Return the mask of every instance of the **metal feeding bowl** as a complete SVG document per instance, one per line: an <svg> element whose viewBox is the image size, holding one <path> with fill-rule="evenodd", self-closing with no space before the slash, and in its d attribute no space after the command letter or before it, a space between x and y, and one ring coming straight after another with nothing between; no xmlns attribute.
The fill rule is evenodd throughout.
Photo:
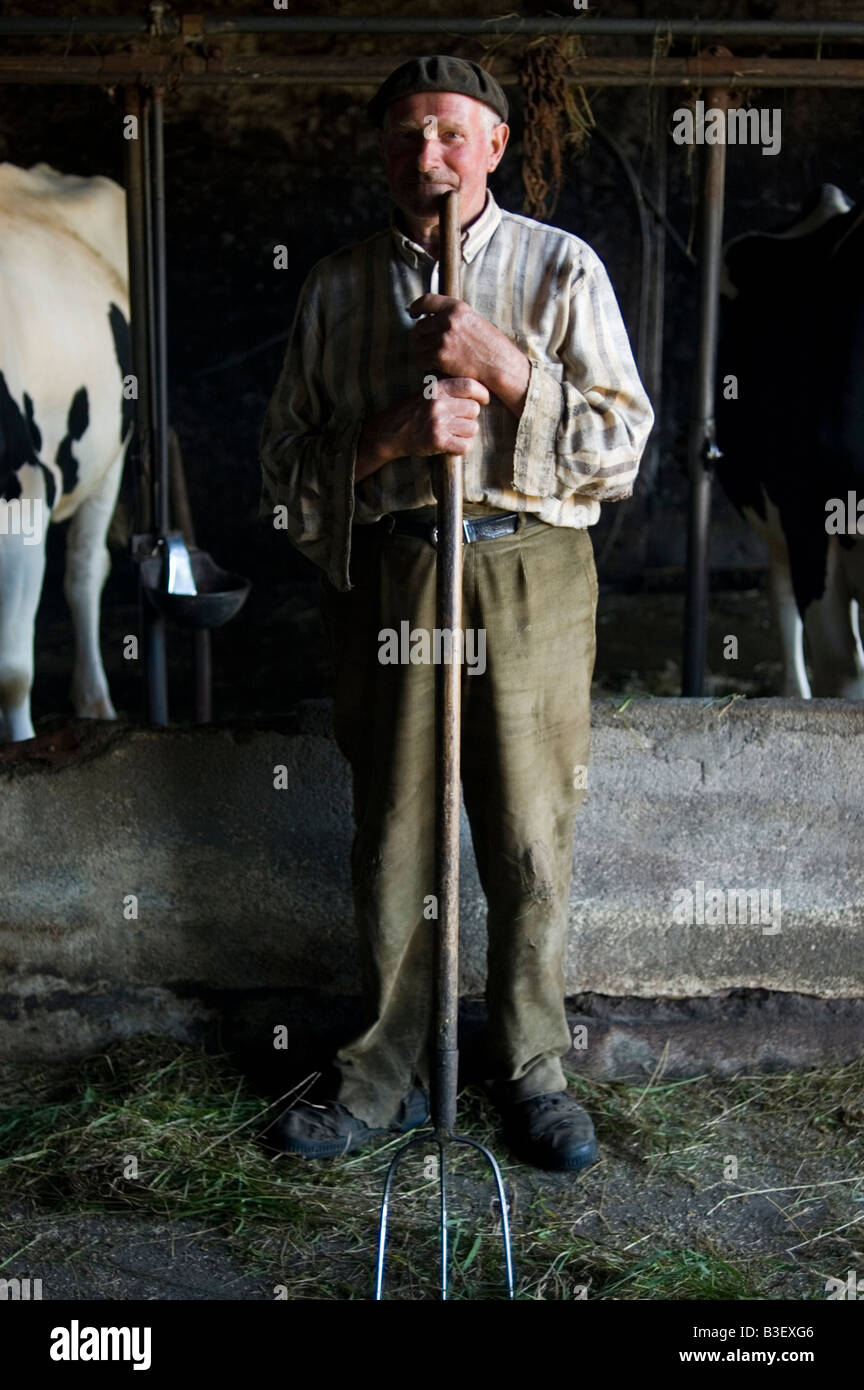
<svg viewBox="0 0 864 1390"><path fill-rule="evenodd" d="M154 608L168 619L181 626L205 629L218 627L228 622L240 611L251 589L251 581L240 575L221 569L209 553L196 549L188 549L181 535L171 534L158 540L159 552L142 560L140 567L142 584Z"/></svg>

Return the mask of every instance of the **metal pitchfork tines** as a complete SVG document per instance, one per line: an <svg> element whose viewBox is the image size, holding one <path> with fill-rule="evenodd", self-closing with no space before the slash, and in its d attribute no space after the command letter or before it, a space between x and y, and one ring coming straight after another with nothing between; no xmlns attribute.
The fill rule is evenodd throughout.
<svg viewBox="0 0 864 1390"><path fill-rule="evenodd" d="M493 1155L480 1142L455 1133L458 1062L459 841L460 813L461 667L459 661L440 662L436 669L436 888L438 905L435 951L435 1040L431 1094L432 1125L439 1154L441 1254L440 1298L448 1298L447 1151L451 1144L467 1145L482 1153L492 1170L498 1194L508 1296L514 1298L514 1279L507 1203L500 1169ZM437 588L436 621L439 631L462 632L462 527L463 455L449 453L437 459ZM461 250L458 189L442 196L439 218L439 254L442 294L453 297L461 296ZM380 1215L374 1300L382 1300L391 1190L398 1164L412 1146L431 1142L420 1134L398 1149L388 1167Z"/></svg>

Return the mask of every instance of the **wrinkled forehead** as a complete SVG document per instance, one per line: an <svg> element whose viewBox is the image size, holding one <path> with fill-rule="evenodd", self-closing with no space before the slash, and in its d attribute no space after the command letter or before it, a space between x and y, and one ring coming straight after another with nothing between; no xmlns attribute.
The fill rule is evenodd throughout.
<svg viewBox="0 0 864 1390"><path fill-rule="evenodd" d="M388 106L384 123L386 129L422 129L430 117L434 117L439 123L445 120L465 129L476 129L484 123L486 111L495 115L486 104L460 93L440 92L420 92L399 98Z"/></svg>

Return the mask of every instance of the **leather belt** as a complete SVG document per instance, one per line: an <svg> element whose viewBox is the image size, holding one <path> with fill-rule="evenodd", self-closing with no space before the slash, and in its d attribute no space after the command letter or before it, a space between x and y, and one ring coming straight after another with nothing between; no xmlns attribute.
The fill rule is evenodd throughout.
<svg viewBox="0 0 864 1390"><path fill-rule="evenodd" d="M463 544L481 540L489 540L513 534L517 531L520 513L508 513L493 517L463 518L462 526L463 536ZM393 531L402 534L416 535L436 545L438 538L438 529L435 523L414 522L393 516ZM526 514L526 527L543 524L539 518L531 514Z"/></svg>

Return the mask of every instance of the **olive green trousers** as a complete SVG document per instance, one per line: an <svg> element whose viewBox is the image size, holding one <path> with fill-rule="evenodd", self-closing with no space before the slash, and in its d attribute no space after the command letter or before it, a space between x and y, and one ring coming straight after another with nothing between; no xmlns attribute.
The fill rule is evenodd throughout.
<svg viewBox="0 0 864 1390"><path fill-rule="evenodd" d="M463 547L463 626L475 634L462 667L462 790L488 913L486 1083L501 1103L567 1088L561 1062L571 1043L564 1007L564 971L575 818L584 795L590 736L590 686L594 663L597 580L591 539L586 530L525 524L524 514L514 535L469 543ZM435 629L435 547L423 538L390 532L387 520L352 532L352 590L341 592L321 577L322 615L333 658L335 736L352 769L355 828L351 866L366 1015L363 1031L335 1056L341 1079L336 1098L371 1126L389 1124L414 1080L429 1084L434 916L434 696L435 664L379 660L396 651L384 630L403 635L401 655L410 655L405 636ZM485 636L485 671L480 655Z"/></svg>

